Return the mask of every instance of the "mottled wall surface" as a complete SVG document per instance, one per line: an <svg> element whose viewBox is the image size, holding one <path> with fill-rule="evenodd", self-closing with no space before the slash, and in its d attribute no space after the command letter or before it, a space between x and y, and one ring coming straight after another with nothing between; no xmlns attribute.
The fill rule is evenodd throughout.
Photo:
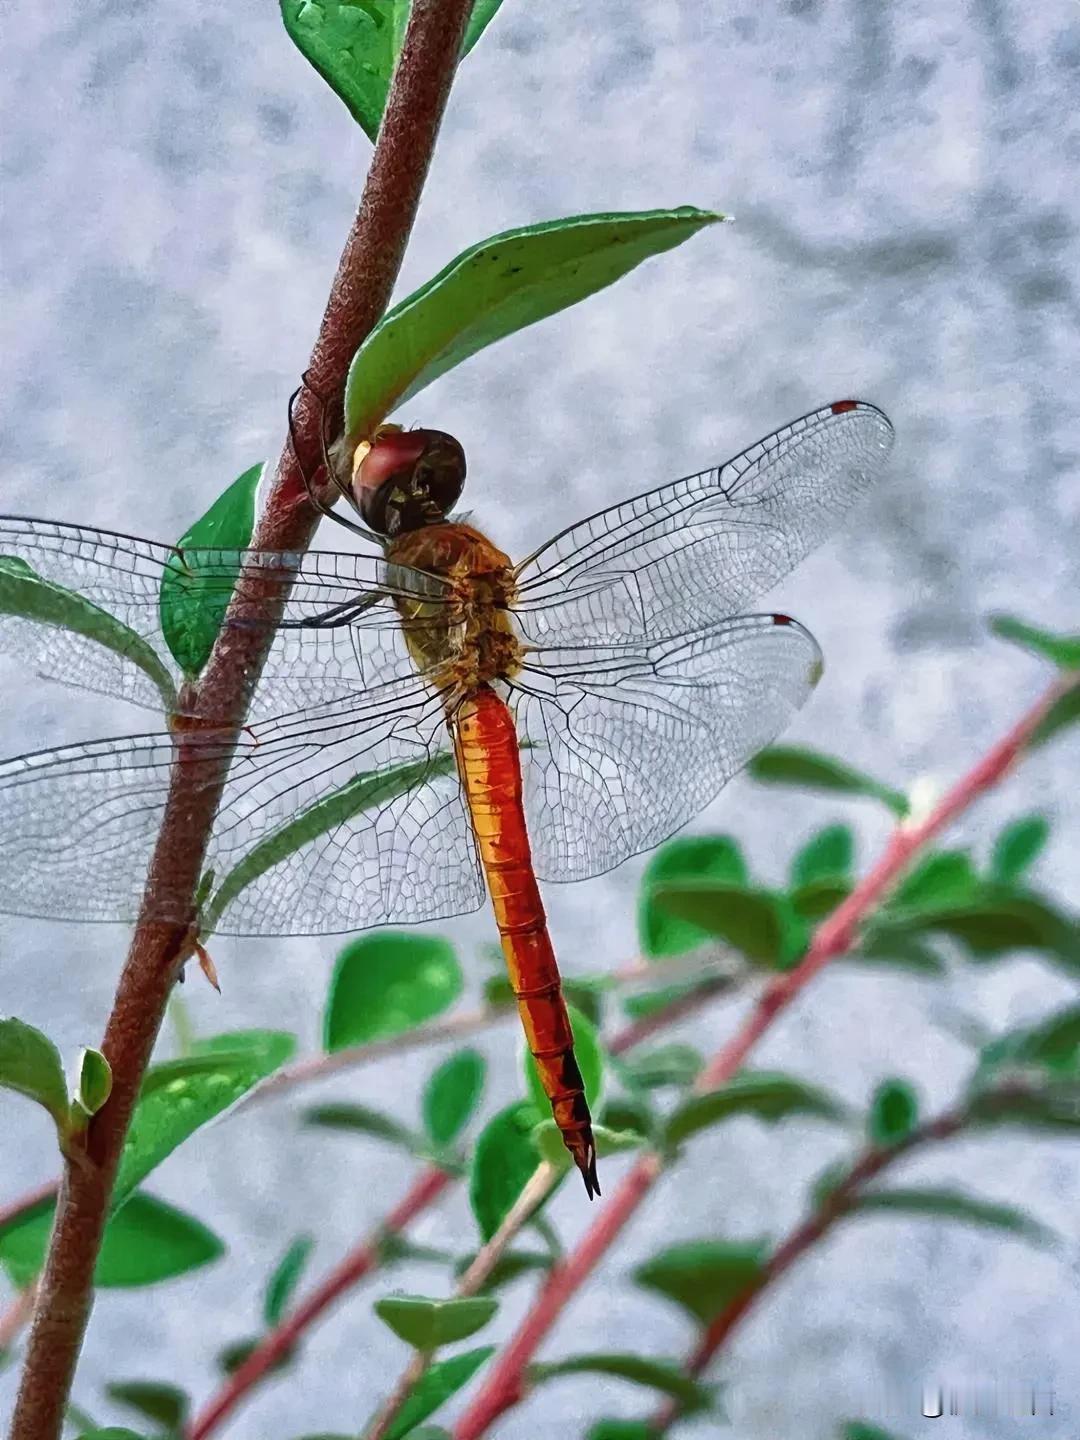
<svg viewBox="0 0 1080 1440"><path fill-rule="evenodd" d="M716 460L814 405L854 392L881 403L898 428L897 463L874 499L772 598L815 630L828 657L826 680L792 732L899 783L951 777L1014 718L1043 681L1040 665L987 636L983 616L996 608L1075 628L1080 561L1078 221L1080 6L1072 0L880 4L865 0L793 0L767 5L509 0L459 78L402 283L402 294L478 236L571 212L697 203L737 215L608 293L485 354L425 393L404 415L455 431L469 451L475 517L513 554L575 516ZM172 539L235 474L281 445L286 401L303 366L370 147L283 36L272 0L214 7L107 0L39 7L15 0L4 27L2 507ZM911 1412L890 1421L902 1436L1048 1440L1080 1434L1080 1307L1076 1306L1079 1155L1060 1144L994 1140L961 1144L911 1170L1029 1207L1070 1237L1056 1255L961 1229L878 1221L847 1227L797 1270L743 1328L726 1365L735 1429L744 1440L826 1440L841 1415L874 1414L881 1386L906 1387ZM298 1100L213 1128L162 1167L153 1188L210 1221L232 1247L227 1262L156 1292L105 1295L94 1316L76 1394L95 1413L106 1378L169 1377L205 1397L214 1353L255 1325L264 1275L296 1231L314 1230L323 1268L406 1187L411 1165L389 1150L301 1132ZM960 1011L999 1028L1063 1002L1070 986L1033 958L933 982L835 973L819 983L762 1047L759 1063L817 1077L857 1103L884 1074L915 1075L929 1104L949 1099L970 1063L952 1022ZM841 1142L813 1126L764 1131L740 1123L706 1138L635 1222L623 1247L569 1311L547 1353L640 1347L675 1356L689 1338L683 1319L625 1285L629 1265L668 1237L779 1234L798 1215L807 1182ZM357 1429L402 1356L359 1293L313 1334L292 1376L266 1386L228 1430L238 1440ZM0 920L0 1008L44 1025L69 1050L100 1035L125 937L120 930ZM332 942L219 942L224 998L193 984L186 995L198 1028L288 1024L314 1045ZM1075 906L1080 836L1076 739L1045 752L965 820L957 839L979 848L1018 807L1046 809L1056 825L1039 881ZM699 822L738 834L764 878L779 879L794 843L829 818L853 818L871 855L885 822L862 808L758 791L739 779ZM569 972L625 960L633 951L636 862L605 878L549 894L556 938ZM993 1374L1058 1382L1056 1421L919 1420L915 1398L924 1380ZM2 670L4 754L143 723ZM499 1428L507 1440L576 1438L599 1413L640 1413L634 1392L567 1379ZM46 1128L25 1104L3 1096L3 1202L54 1170ZM390 1064L325 1088L408 1112L430 1061ZM415 1232L431 1244L460 1243L472 1223L458 1195ZM514 1082L517 1039L504 1027L483 1042L504 1095ZM483 917L441 927L472 961L492 929ZM738 1019L734 1005L684 1029L694 1044L713 1045ZM589 1218L575 1187L552 1210L568 1237ZM422 1269L395 1274L394 1286L424 1290L439 1278ZM526 1303L520 1287L506 1299L502 1325Z"/></svg>

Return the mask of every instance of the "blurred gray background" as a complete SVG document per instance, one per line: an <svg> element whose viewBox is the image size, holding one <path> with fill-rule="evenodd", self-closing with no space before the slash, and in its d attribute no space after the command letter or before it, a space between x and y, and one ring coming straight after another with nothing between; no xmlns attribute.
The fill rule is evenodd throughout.
<svg viewBox="0 0 1080 1440"><path fill-rule="evenodd" d="M516 224L584 211L699 203L737 216L578 308L483 354L424 394L403 415L455 431L468 449L475 516L513 555L587 511L719 460L814 405L853 393L881 403L898 427L897 462L879 494L771 598L812 627L827 653L827 677L789 737L835 750L896 784L944 783L1012 722L1044 682L1042 666L986 634L985 613L1003 608L1062 629L1076 627L1080 550L1078 275L1080 6L1073 0L882 4L867 0L790 0L769 5L509 0L459 76L399 293L405 293L475 239ZM276 451L371 149L345 109L288 43L272 0L213 7L111 0L47 7L8 5L3 73L3 508L173 539L241 469ZM1026 1206L1068 1237L1059 1254L955 1227L873 1221L848 1225L790 1275L742 1328L723 1371L740 1440L826 1440L842 1415L885 1419L877 1395L889 1385L907 1398L888 1421L900 1436L987 1440L1080 1435L1079 1154L1059 1142L997 1139L957 1145L906 1170ZM309 1092L202 1133L154 1176L153 1189L207 1220L230 1244L225 1262L155 1291L103 1294L93 1317L76 1398L99 1417L106 1379L169 1377L206 1400L216 1350L255 1327L266 1273L298 1230L317 1233L314 1277L404 1192L414 1166L388 1148L300 1131L295 1119ZM1070 987L1042 963L1023 958L937 983L835 970L774 1030L754 1062L815 1077L859 1103L883 1074L916 1077L928 1106L951 1098L971 1063L952 1022L959 1010L994 1028L1019 1023L1069 999ZM711 1134L664 1184L548 1343L545 1356L634 1347L676 1357L691 1338L682 1316L626 1283L631 1264L671 1238L781 1234L800 1213L808 1182L841 1141L808 1125L764 1131L742 1122ZM311 1336L293 1372L266 1385L224 1432L240 1440L358 1429L406 1356L369 1309L381 1290L434 1288L438 1274L415 1268L353 1295ZM44 1026L67 1051L99 1039L126 939L124 932L0 919L0 1009ZM185 996L201 1033L241 1025L287 1025L314 1047L334 942L216 942L224 997L195 982ZM1037 881L1075 908L1080 834L1076 738L1041 753L949 837L985 850L1002 821L1021 810L1045 809L1055 826ZM698 824L738 835L764 880L780 880L795 844L832 818L858 824L867 860L885 838L885 820L868 808L760 789L737 779ZM547 894L557 944L567 972L626 962L634 952L635 861L609 877ZM142 723L7 670L2 672L4 754ZM970 1375L1057 1382L1055 1421L919 1419L921 1385ZM600 1414L643 1414L641 1391L566 1379L501 1424L506 1440L577 1438ZM47 1127L27 1105L4 1095L1 1204L55 1171ZM428 1052L326 1084L324 1096L384 1103L407 1117L435 1057ZM413 1231L423 1242L469 1246L473 1228L460 1190ZM517 1036L505 1025L483 1039L499 1103L517 1082ZM444 926L476 978L494 929L483 915ZM713 1049L739 1020L734 1004L682 1028L686 1039ZM569 1239L592 1217L571 1185L551 1212ZM498 1326L507 1330L528 1302L525 1285L508 1292ZM0 1377L0 1410L9 1408L15 1381Z"/></svg>

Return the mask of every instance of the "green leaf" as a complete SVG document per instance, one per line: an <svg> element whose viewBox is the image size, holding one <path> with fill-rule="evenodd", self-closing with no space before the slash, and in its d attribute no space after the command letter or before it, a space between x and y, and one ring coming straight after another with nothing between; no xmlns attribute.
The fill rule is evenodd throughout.
<svg viewBox="0 0 1080 1440"><path fill-rule="evenodd" d="M965 904L979 894L981 883L973 868L970 856L966 851L941 851L926 856L900 885L888 904L888 912L907 914L955 904Z"/></svg>
<svg viewBox="0 0 1080 1440"><path fill-rule="evenodd" d="M665 1127L664 1144L673 1148L700 1131L740 1114L750 1115L772 1124L796 1116L808 1116L835 1121L844 1118L844 1108L824 1091L798 1079L781 1073L751 1071L738 1074L725 1084L707 1093L688 1098L673 1111Z"/></svg>
<svg viewBox="0 0 1080 1440"><path fill-rule="evenodd" d="M463 987L462 972L453 947L443 938L412 932L381 931L361 936L347 944L338 954L324 1018L323 1035L325 1050L332 1052L408 1031L445 1012L459 998Z"/></svg>
<svg viewBox="0 0 1080 1440"><path fill-rule="evenodd" d="M637 1283L666 1297L684 1309L702 1325L709 1325L731 1303L756 1287L764 1277L764 1263L768 1248L764 1242L702 1241L674 1245L638 1267L633 1276Z"/></svg>
<svg viewBox="0 0 1080 1440"><path fill-rule="evenodd" d="M1053 1233L1023 1211L1013 1206L987 1201L964 1192L945 1188L909 1188L861 1192L852 1202L852 1210L857 1213L886 1212L937 1219L949 1219L1011 1233L1034 1244L1045 1245L1055 1241Z"/></svg>
<svg viewBox="0 0 1080 1440"><path fill-rule="evenodd" d="M559 1168L569 1168L572 1163L571 1157L563 1142L561 1134L554 1120L544 1120L532 1131L532 1139L540 1157ZM633 1130L615 1131L604 1125L594 1123L592 1129L598 1158L603 1159L609 1155L639 1148L645 1143L645 1135Z"/></svg>
<svg viewBox="0 0 1080 1440"><path fill-rule="evenodd" d="M867 1119L867 1132L872 1142L878 1147L889 1147L897 1144L908 1137L918 1124L919 1110L917 1094L909 1083L900 1079L886 1079L876 1088Z"/></svg>
<svg viewBox="0 0 1080 1440"><path fill-rule="evenodd" d="M692 1046L680 1043L671 1043L618 1060L618 1076L628 1088L648 1090L670 1086L685 1088L694 1082L704 1065L704 1060L700 1052Z"/></svg>
<svg viewBox="0 0 1080 1440"><path fill-rule="evenodd" d="M605 1419L597 1422L588 1432L586 1440L655 1440L656 1432L648 1422L631 1420L609 1420Z"/></svg>
<svg viewBox="0 0 1080 1440"><path fill-rule="evenodd" d="M281 13L287 33L303 55L341 99L372 142L376 137L408 20L409 0L281 0ZM497 11L502 0L475 0L462 47L462 59L472 49Z"/></svg>
<svg viewBox="0 0 1080 1440"><path fill-rule="evenodd" d="M897 816L904 817L908 811L908 800L899 792L835 758L806 748L791 746L771 746L762 751L749 763L748 773L761 783L793 785L812 790L873 798L884 804Z"/></svg>
<svg viewBox="0 0 1080 1440"><path fill-rule="evenodd" d="M832 913L851 893L852 885L844 879L823 877L794 889L789 898L796 913L805 921L816 923Z"/></svg>
<svg viewBox="0 0 1080 1440"><path fill-rule="evenodd" d="M563 978L563 993L566 1003L584 1016L596 1028L600 1027L603 1019L604 991L612 984L608 977L594 979L587 977Z"/></svg>
<svg viewBox="0 0 1080 1440"><path fill-rule="evenodd" d="M0 1019L0 1088L12 1090L35 1101L46 1109L53 1119L61 1135L66 1133L69 1122L69 1102L62 1060L56 1046L43 1032L16 1018Z"/></svg>
<svg viewBox="0 0 1080 1440"><path fill-rule="evenodd" d="M144 1192L136 1192L112 1215L107 1225L95 1272L95 1285L99 1288L133 1288L158 1283L192 1271L221 1258L225 1248L220 1239L199 1220ZM18 1286L29 1284L42 1270L51 1233L55 1203L52 1196L8 1222L0 1232L0 1263Z"/></svg>
<svg viewBox="0 0 1080 1440"><path fill-rule="evenodd" d="M1037 813L1026 816L1011 823L1002 830L996 839L991 860L991 875L995 880L1004 884L1011 884L1021 879L1046 845L1050 831L1049 821L1045 816Z"/></svg>
<svg viewBox="0 0 1080 1440"><path fill-rule="evenodd" d="M623 1010L629 1019L641 1019L661 1012L677 1002L711 986L713 982L711 977L706 979L697 978L651 989L635 995L628 995L623 1000Z"/></svg>
<svg viewBox="0 0 1080 1440"><path fill-rule="evenodd" d="M296 1238L288 1248L269 1279L265 1293L263 1310L265 1323L269 1329L275 1328L283 1318L313 1250L315 1242L313 1235L303 1234Z"/></svg>
<svg viewBox="0 0 1080 1440"><path fill-rule="evenodd" d="M537 1153L531 1138L533 1130L543 1117L529 1101L518 1101L496 1113L481 1131L472 1154L469 1189L471 1206L484 1241L491 1238L537 1169Z"/></svg>
<svg viewBox="0 0 1080 1440"><path fill-rule="evenodd" d="M423 1092L422 1111L426 1131L433 1144L439 1148L449 1146L456 1140L473 1116L482 1096L486 1072L486 1060L476 1049L466 1048L450 1056L431 1076Z"/></svg>
<svg viewBox="0 0 1080 1440"><path fill-rule="evenodd" d="M264 1337L260 1335L231 1343L220 1351L217 1356L217 1364L225 1375L234 1375L263 1342ZM283 1371L289 1367L296 1353L295 1344L278 1356L269 1367L267 1373L272 1374Z"/></svg>
<svg viewBox="0 0 1080 1440"><path fill-rule="evenodd" d="M855 847L854 833L849 825L835 824L819 830L794 858L791 869L792 888L806 887L822 880L834 880L848 876L854 863Z"/></svg>
<svg viewBox="0 0 1080 1440"><path fill-rule="evenodd" d="M489 1345L434 1363L416 1385L383 1440L404 1440L411 1430L431 1415L444 1403L467 1384L495 1351Z"/></svg>
<svg viewBox="0 0 1080 1440"><path fill-rule="evenodd" d="M134 1410L143 1417L172 1431L180 1431L186 1422L190 1407L190 1399L184 1391L168 1383L144 1381L122 1381L105 1384L105 1393L113 1401Z"/></svg>
<svg viewBox="0 0 1080 1440"><path fill-rule="evenodd" d="M990 618L990 630L999 637L1020 646L1040 656L1065 671L1080 669L1080 634L1066 635L1045 631L1029 625L1010 615L998 614Z"/></svg>
<svg viewBox="0 0 1080 1440"><path fill-rule="evenodd" d="M840 1433L840 1440L898 1440L895 1436L878 1427L855 1421L848 1421Z"/></svg>
<svg viewBox="0 0 1080 1440"><path fill-rule="evenodd" d="M688 207L673 210L575 216L507 231L472 246L385 315L354 355L348 375L345 404L346 432L355 442L367 436L396 407L407 402L438 377L486 347L601 290L649 258L679 244L722 217Z"/></svg>
<svg viewBox="0 0 1080 1440"><path fill-rule="evenodd" d="M695 882L710 881L742 888L749 886L749 875L743 855L736 841L727 835L679 837L660 847L650 859L639 889L638 914L639 945L643 954L651 960L686 953L711 939L709 931L689 921L678 918L655 903L655 889L661 885L689 880Z"/></svg>
<svg viewBox="0 0 1080 1440"><path fill-rule="evenodd" d="M942 932L956 939L977 959L993 959L1019 949L1037 950L1058 963L1070 974L1080 974L1080 930L1075 921L1061 914L1039 897L1021 892L1006 893L999 897L991 895L966 904L946 905L889 916L889 921L876 927L880 934L887 934L889 925Z"/></svg>
<svg viewBox="0 0 1080 1440"><path fill-rule="evenodd" d="M80 1053L75 1100L88 1116L95 1114L104 1105L112 1089L112 1071L102 1052L85 1046Z"/></svg>
<svg viewBox="0 0 1080 1440"><path fill-rule="evenodd" d="M376 1314L399 1338L421 1351L430 1351L468 1338L489 1323L497 1312L498 1302L488 1297L453 1298L442 1300L412 1295L391 1295L378 1300L374 1306Z"/></svg>
<svg viewBox="0 0 1080 1440"><path fill-rule="evenodd" d="M423 1149L423 1139L392 1117L368 1107L354 1103L328 1103L305 1110L303 1118L305 1124L328 1129L365 1134L388 1142L415 1154Z"/></svg>
<svg viewBox="0 0 1080 1440"><path fill-rule="evenodd" d="M529 1380L533 1386L565 1375L594 1374L621 1379L656 1390L674 1399L679 1403L681 1415L687 1416L709 1410L711 1406L711 1393L672 1362L624 1353L591 1353L566 1358L558 1361L529 1366Z"/></svg>
<svg viewBox="0 0 1080 1440"><path fill-rule="evenodd" d="M924 975L941 976L947 972L944 961L926 942L916 935L895 930L870 927L863 933L858 950L846 953L841 959L843 963L867 964L871 967L893 967Z"/></svg>
<svg viewBox="0 0 1080 1440"><path fill-rule="evenodd" d="M599 1106L604 1086L604 1053L596 1027L578 1010L571 1004L568 1009L574 1036L574 1051L584 1083L586 1099L591 1109ZM551 1104L543 1088L534 1058L524 1050L525 1079L528 1095L537 1113L546 1118L551 1114Z"/></svg>
<svg viewBox="0 0 1080 1440"><path fill-rule="evenodd" d="M1028 742L1027 749L1032 751L1047 743L1062 731L1080 722L1080 683L1071 686L1055 700L1033 732Z"/></svg>
<svg viewBox="0 0 1080 1440"><path fill-rule="evenodd" d="M159 656L143 638L116 618L81 595L40 577L29 564L17 557L0 557L0 613L19 617L69 631L90 640L135 665L145 673L161 693L165 711L172 713L176 702L176 693L172 678Z"/></svg>
<svg viewBox="0 0 1080 1440"><path fill-rule="evenodd" d="M1080 1007L1073 1007L1053 1015L1039 1024L1009 1032L984 1046L977 1069L968 1088L971 1119L982 1125L1015 1124L1038 1130L1048 1129L1075 1134L1080 1128Z"/></svg>
<svg viewBox="0 0 1080 1440"><path fill-rule="evenodd" d="M83 1432L78 1440L145 1440L140 1436L133 1431L124 1427L109 1427Z"/></svg>
<svg viewBox="0 0 1080 1440"><path fill-rule="evenodd" d="M200 928L204 941L214 930L227 907L248 886L272 868L305 846L335 831L355 816L409 792L421 781L455 773L456 763L452 753L435 754L431 761L408 762L376 772L359 774L331 793L305 807L265 836L223 879L202 912Z"/></svg>
<svg viewBox="0 0 1080 1440"><path fill-rule="evenodd" d="M159 598L159 613L162 632L172 655L188 679L197 677L208 660L221 627L241 567L242 553L251 542L255 516L255 493L264 469L260 462L239 476L181 538L163 570Z"/></svg>
<svg viewBox="0 0 1080 1440"><path fill-rule="evenodd" d="M246 1040L242 1034L229 1037L234 1048L197 1054L152 1066L146 1075L121 1156L113 1198L114 1209L160 1163L199 1128L228 1109L251 1088L286 1062L295 1051L295 1037L285 1032L255 1031Z"/></svg>
<svg viewBox="0 0 1080 1440"><path fill-rule="evenodd" d="M787 946L787 928L778 898L769 892L709 881L685 880L660 884L654 888L653 897L656 905L678 919L695 925L708 935L726 942L756 963L778 969Z"/></svg>

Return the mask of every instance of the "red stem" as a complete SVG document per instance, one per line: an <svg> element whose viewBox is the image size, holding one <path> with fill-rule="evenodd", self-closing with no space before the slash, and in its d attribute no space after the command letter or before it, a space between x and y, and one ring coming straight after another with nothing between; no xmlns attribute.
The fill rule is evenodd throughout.
<svg viewBox="0 0 1080 1440"><path fill-rule="evenodd" d="M797 967L768 986L745 1024L700 1075L694 1089L705 1093L727 1082L740 1069L746 1057L776 1019L829 962L852 947L861 924L897 882L915 853L983 793L1000 781L1017 760L1042 719L1068 686L1077 684L1076 677L1055 684L995 746L946 794L923 821L899 826L890 839L881 858L850 895L815 931L808 952ZM502 1414L520 1402L526 1393L528 1366L568 1303L651 1190L663 1167L659 1157L650 1153L638 1161L598 1217L488 1373L484 1384L454 1429L454 1440L478 1440Z"/></svg>
<svg viewBox="0 0 1080 1440"><path fill-rule="evenodd" d="M188 1425L187 1440L204 1440L295 1345L302 1336L340 1296L378 1266L386 1237L398 1234L422 1212L432 1206L451 1182L450 1174L436 1167L430 1167L422 1173L375 1233L349 1251L308 1298L258 1345L220 1391Z"/></svg>

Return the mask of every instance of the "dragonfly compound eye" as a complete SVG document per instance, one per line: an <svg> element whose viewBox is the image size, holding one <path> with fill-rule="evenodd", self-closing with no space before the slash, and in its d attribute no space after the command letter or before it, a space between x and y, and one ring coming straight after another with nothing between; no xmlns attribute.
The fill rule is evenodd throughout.
<svg viewBox="0 0 1080 1440"><path fill-rule="evenodd" d="M388 431L378 435L356 471L353 486L361 514L371 529L382 535L391 536L444 520L461 495L466 472L465 453L457 440L445 432L427 429Z"/></svg>

